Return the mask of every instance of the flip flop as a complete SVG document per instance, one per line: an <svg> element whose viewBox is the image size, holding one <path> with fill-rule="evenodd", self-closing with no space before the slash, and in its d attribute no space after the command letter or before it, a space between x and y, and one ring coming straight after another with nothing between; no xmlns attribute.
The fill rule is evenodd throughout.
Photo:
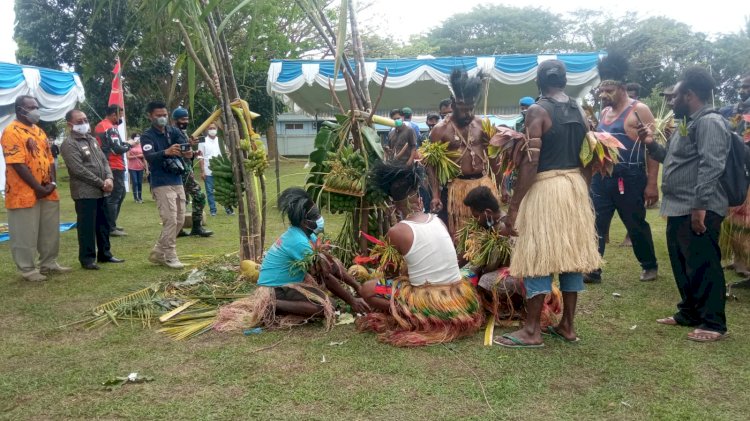
<svg viewBox="0 0 750 421"><path fill-rule="evenodd" d="M514 344L507 344L497 340L498 339L493 339L493 342L498 345L509 348L541 348L545 346L544 344L528 344L519 339L508 334L503 334L502 338L506 339L512 342Z"/></svg>
<svg viewBox="0 0 750 421"><path fill-rule="evenodd" d="M697 342L714 342L719 341L728 337L729 333L719 334L719 332L714 332L705 330L701 330L701 334L710 333L714 333L718 334L709 338L700 338L692 335L696 333L695 331L688 333L687 338L689 340Z"/></svg>
<svg viewBox="0 0 750 421"><path fill-rule="evenodd" d="M562 340L566 342L567 343L576 343L580 341L580 337L576 337L574 340L570 340L565 337L555 330L553 326L548 326L546 330L547 331L542 333L552 336L554 338Z"/></svg>
<svg viewBox="0 0 750 421"><path fill-rule="evenodd" d="M674 317L665 317L667 318L658 319L657 318L656 323L670 326L678 326L678 324Z"/></svg>

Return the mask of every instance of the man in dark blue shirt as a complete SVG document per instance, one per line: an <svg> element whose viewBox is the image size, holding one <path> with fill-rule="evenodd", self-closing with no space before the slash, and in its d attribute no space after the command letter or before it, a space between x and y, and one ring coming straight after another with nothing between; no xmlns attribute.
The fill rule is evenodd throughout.
<svg viewBox="0 0 750 421"><path fill-rule="evenodd" d="M150 182L162 222L162 229L160 237L150 253L149 261L178 269L185 268L176 255L176 240L178 232L184 224L184 219L186 200L183 184L182 175L185 171L185 164L181 157L192 158L193 153L185 138L178 129L167 125L168 119L168 113L165 103L158 101L153 101L147 105L147 113L152 122L152 126L141 135L141 141L144 157L148 161L151 174Z"/></svg>

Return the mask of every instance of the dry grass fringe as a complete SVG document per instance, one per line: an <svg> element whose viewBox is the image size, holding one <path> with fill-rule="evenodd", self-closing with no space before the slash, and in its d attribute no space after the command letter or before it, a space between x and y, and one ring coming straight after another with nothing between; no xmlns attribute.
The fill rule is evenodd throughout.
<svg viewBox="0 0 750 421"><path fill-rule="evenodd" d="M448 186L447 210L448 216L448 227L449 231L452 235L459 231L467 219L472 219L471 209L463 204L464 199L470 191L479 186L487 186L500 202L500 195L496 184L487 175L477 179L454 179Z"/></svg>

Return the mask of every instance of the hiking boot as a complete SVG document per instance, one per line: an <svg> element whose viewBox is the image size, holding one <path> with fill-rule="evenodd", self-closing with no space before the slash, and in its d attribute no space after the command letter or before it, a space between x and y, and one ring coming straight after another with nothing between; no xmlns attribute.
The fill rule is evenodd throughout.
<svg viewBox="0 0 750 421"><path fill-rule="evenodd" d="M658 275L658 269L649 269L647 270L643 270L640 276L640 281L645 282L655 281L657 279Z"/></svg>
<svg viewBox="0 0 750 421"><path fill-rule="evenodd" d="M52 267L42 267L40 270L41 275L59 274L67 273L72 271L72 268L68 267L65 267L58 264L54 264L56 265Z"/></svg>
<svg viewBox="0 0 750 421"><path fill-rule="evenodd" d="M584 283L589 284L600 284L602 281L601 271L594 271L594 272L583 274L583 279Z"/></svg>
<svg viewBox="0 0 750 421"><path fill-rule="evenodd" d="M154 250L152 250L149 255L148 259L151 263L158 264L165 264L165 260L164 255Z"/></svg>
<svg viewBox="0 0 750 421"><path fill-rule="evenodd" d="M213 235L213 231L207 230L204 229L201 225L200 221L198 220L194 220L193 223L192 229L190 233L191 236L209 237L209 236Z"/></svg>
<svg viewBox="0 0 750 421"><path fill-rule="evenodd" d="M35 271L25 274L22 275L25 280L31 282L39 282L46 281L47 277L41 274L40 272Z"/></svg>
<svg viewBox="0 0 750 421"><path fill-rule="evenodd" d="M175 258L175 259L166 260L162 263L166 266L175 269L182 269L186 266L178 260L180 259Z"/></svg>

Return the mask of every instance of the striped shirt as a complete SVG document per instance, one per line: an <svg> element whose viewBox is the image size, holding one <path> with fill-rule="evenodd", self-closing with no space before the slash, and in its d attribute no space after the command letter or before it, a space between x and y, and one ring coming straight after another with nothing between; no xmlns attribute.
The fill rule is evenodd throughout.
<svg viewBox="0 0 750 421"><path fill-rule="evenodd" d="M647 146L651 158L663 163L662 189L663 197L661 209L662 215L669 217L689 215L692 210L708 210L725 217L729 201L719 180L723 174L731 140L731 135L721 115L713 112L712 108L707 105L690 116L687 127L688 136L682 136L679 128L675 131L665 147L654 142Z"/></svg>

